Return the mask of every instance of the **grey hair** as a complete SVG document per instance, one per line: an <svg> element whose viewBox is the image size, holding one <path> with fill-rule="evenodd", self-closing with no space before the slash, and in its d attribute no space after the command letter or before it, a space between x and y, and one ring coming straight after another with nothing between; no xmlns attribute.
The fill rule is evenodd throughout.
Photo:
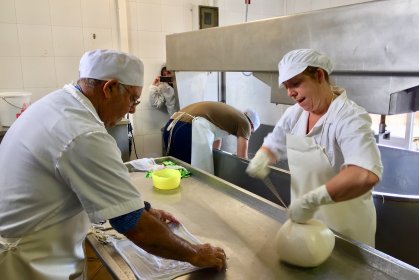
<svg viewBox="0 0 420 280"><path fill-rule="evenodd" d="M81 78L76 82L79 83L79 82L82 83L87 87L92 88L94 88L100 85L106 81L96 79L88 78Z"/></svg>
<svg viewBox="0 0 420 280"><path fill-rule="evenodd" d="M107 81L90 78L81 78L76 82L79 83L83 83L84 85L85 86L89 88L94 88L102 85L102 84ZM118 85L119 87L119 91L122 95L125 91L129 91L126 89L132 87L132 86L121 84L123 83L119 83Z"/></svg>

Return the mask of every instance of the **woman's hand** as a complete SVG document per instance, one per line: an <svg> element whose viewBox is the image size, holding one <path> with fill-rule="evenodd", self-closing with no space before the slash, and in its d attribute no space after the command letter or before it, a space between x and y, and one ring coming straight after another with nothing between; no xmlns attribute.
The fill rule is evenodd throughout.
<svg viewBox="0 0 420 280"><path fill-rule="evenodd" d="M153 83L151 83L155 86L159 86L158 85L160 82L160 76L157 76L153 81Z"/></svg>

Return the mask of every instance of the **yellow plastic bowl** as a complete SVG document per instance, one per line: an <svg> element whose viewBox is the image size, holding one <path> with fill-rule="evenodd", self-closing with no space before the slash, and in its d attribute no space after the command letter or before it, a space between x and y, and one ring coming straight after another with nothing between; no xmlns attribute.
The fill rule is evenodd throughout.
<svg viewBox="0 0 420 280"><path fill-rule="evenodd" d="M154 185L157 189L166 190L171 190L176 188L179 187L181 178L181 174L178 170L172 169L163 169L152 172L152 180Z"/></svg>

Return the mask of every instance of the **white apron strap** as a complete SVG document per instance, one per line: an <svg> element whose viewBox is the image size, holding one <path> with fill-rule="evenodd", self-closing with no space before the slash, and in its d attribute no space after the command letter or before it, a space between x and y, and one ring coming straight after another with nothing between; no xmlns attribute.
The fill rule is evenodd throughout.
<svg viewBox="0 0 420 280"><path fill-rule="evenodd" d="M190 116L193 121L196 117L193 116L185 112L179 111L180 112L175 112L171 117L172 121L168 126L166 130L169 132L168 143L166 149L166 154L164 155L168 156L169 154L172 138L173 129L178 121L182 118L183 114L184 115Z"/></svg>

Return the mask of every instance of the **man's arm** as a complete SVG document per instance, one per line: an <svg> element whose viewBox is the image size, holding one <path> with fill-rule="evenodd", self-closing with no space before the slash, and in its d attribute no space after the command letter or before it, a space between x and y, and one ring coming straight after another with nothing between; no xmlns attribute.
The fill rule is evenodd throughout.
<svg viewBox="0 0 420 280"><path fill-rule="evenodd" d="M223 250L218 247L214 247L209 244L192 244L171 232L162 218L161 210L151 209L151 211L143 211L136 225L124 235L134 243L148 252L155 255L166 258L188 262L198 267L215 267L220 271L226 267L226 256Z"/></svg>
<svg viewBox="0 0 420 280"><path fill-rule="evenodd" d="M248 140L240 136L238 136L237 139L237 156L246 159L248 159Z"/></svg>
<svg viewBox="0 0 420 280"><path fill-rule="evenodd" d="M222 143L222 139L218 139L214 141L213 144L213 149L217 149L220 150L221 148Z"/></svg>

